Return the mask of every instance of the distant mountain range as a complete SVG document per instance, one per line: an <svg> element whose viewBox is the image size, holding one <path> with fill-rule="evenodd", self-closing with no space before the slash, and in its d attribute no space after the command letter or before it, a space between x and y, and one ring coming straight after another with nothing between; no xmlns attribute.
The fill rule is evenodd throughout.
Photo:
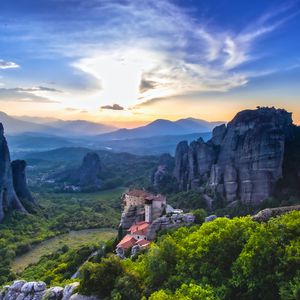
<svg viewBox="0 0 300 300"><path fill-rule="evenodd" d="M145 138L157 136L181 135L185 135L195 133L204 133L211 132L214 127L224 123L225 122L210 122L203 120L191 118L182 119L175 121L171 121L162 119L158 119L152 122L147 125L132 129L121 129L108 133L103 134L96 136L101 140L119 140L130 139Z"/></svg>
<svg viewBox="0 0 300 300"><path fill-rule="evenodd" d="M29 117L24 116L20 117L12 117L0 111L0 121L5 127L6 136L12 152L21 152L42 151L65 147L88 147L92 149L105 149L114 152L127 152L137 154L160 154L166 152L173 154L177 143L182 140L192 141L201 137L205 140L210 139L212 128L224 122L212 122L191 118L181 119L176 121L172 121L161 119L156 120L144 126L131 129L121 129L103 124L80 120L66 121L51 118Z"/></svg>
<svg viewBox="0 0 300 300"><path fill-rule="evenodd" d="M131 129L119 129L113 126L99 123L82 120L74 120L68 121L52 118L30 117L25 116L17 117L10 116L4 112L0 112L0 122L2 122L5 127L6 134L13 135L24 133L41 133L66 137L70 136L74 137L79 136L91 136L95 135L97 139L106 140L132 139L139 138L143 138L155 136L176 135L184 135L194 133L198 133L211 132L214 127L225 122L209 122L204 120L192 118L181 119L176 121L172 121L163 119L158 119L144 126Z"/></svg>
<svg viewBox="0 0 300 300"><path fill-rule="evenodd" d="M66 121L57 119L45 118L45 122L43 122L43 118L35 117L13 117L3 112L0 112L0 122L4 125L6 134L13 135L24 133L30 133L51 134L51 135L67 137L72 136L88 136L100 134L109 132L113 131L117 129L116 127L98 123L82 120L76 120Z"/></svg>

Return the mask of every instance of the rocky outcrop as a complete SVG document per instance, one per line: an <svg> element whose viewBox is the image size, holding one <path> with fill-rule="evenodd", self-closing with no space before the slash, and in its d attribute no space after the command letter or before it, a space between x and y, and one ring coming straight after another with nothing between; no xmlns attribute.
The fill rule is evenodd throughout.
<svg viewBox="0 0 300 300"><path fill-rule="evenodd" d="M71 299L74 300L81 299L78 294L74 294L75 290L79 284L77 282L70 284L63 288L61 287L52 287L47 289L45 282L27 282L23 280L16 280L13 284L9 286L5 286L1 292L0 290L0 300L61 300L67 300ZM84 299L89 299L93 297L87 297L83 296Z"/></svg>
<svg viewBox="0 0 300 300"><path fill-rule="evenodd" d="M174 214L170 216L166 215L156 219L150 224L147 235L147 239L151 241L155 239L156 235L156 234L159 230L177 228L184 226L187 226L193 224L195 220L195 216L192 214L185 214L181 213L183 214Z"/></svg>
<svg viewBox="0 0 300 300"><path fill-rule="evenodd" d="M79 185L83 186L92 185L98 187L102 186L101 185L101 179L100 179L102 167L101 169L101 163L100 158L98 154L94 152L88 152L84 157L81 165L78 171L78 177Z"/></svg>
<svg viewBox="0 0 300 300"><path fill-rule="evenodd" d="M26 162L23 160L13 160L11 164L12 169L13 181L13 185L16 193L19 198L19 199L27 201L31 203L36 204L35 201L30 192L27 185L26 172L25 174Z"/></svg>
<svg viewBox="0 0 300 300"><path fill-rule="evenodd" d="M174 168L175 162L173 157L169 154L162 154L159 159L158 166L153 172L151 176L151 185L155 187L159 187L162 184L164 184L164 180L169 176L171 175Z"/></svg>
<svg viewBox="0 0 300 300"><path fill-rule="evenodd" d="M223 196L228 204L239 199L242 203L257 204L271 196L279 179L282 178L282 172L286 141L293 138L293 127L291 114L282 109L268 108L259 108L255 110L246 110L239 113L227 126L221 125L214 129L212 139L205 143L202 139L192 142L189 146L187 142L179 143L176 150L174 175L181 190L203 190L208 194L217 193Z"/></svg>
<svg viewBox="0 0 300 300"><path fill-rule="evenodd" d="M144 205L137 205L133 206L134 205L130 206L126 209L124 209L121 216L121 220L120 225L123 229L127 229L131 227L131 225L139 222L144 221L145 217L145 209Z"/></svg>
<svg viewBox="0 0 300 300"><path fill-rule="evenodd" d="M10 157L9 148L8 150L7 142L4 136L4 131L2 123L0 123L0 222L4 218L5 212L12 209L19 210L25 212L25 210L14 189L13 179L12 172Z"/></svg>
<svg viewBox="0 0 300 300"><path fill-rule="evenodd" d="M178 181L179 187L180 190L184 190L187 189L188 185L189 182L188 182L190 170L189 155L189 146L187 141L182 141L177 145L175 157L175 162L174 175Z"/></svg>
<svg viewBox="0 0 300 300"><path fill-rule="evenodd" d="M268 208L261 211L256 214L257 215L252 216L252 220L255 221L262 222L266 222L271 218L279 216L287 213L293 211L300 211L300 205L294 205L296 206L291 206L272 208Z"/></svg>
<svg viewBox="0 0 300 300"><path fill-rule="evenodd" d="M90 152L85 155L79 168L66 170L66 171L53 175L48 179L53 179L57 182L64 182L67 186L66 190L70 187L67 185L72 185L71 189L78 191L90 191L99 189L102 185L101 175L102 173L102 168L100 158L98 154L94 152Z"/></svg>

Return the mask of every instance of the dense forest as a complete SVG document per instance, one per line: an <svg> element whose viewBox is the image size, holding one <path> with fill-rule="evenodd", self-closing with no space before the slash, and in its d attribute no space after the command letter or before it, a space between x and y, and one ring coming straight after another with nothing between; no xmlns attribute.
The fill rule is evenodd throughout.
<svg viewBox="0 0 300 300"><path fill-rule="evenodd" d="M250 217L242 217L230 219L220 218L215 221L177 230L161 236L146 253L142 253L135 259L119 260L115 255L108 255L99 262L89 262L81 270L82 278L80 292L87 295L94 294L106 299L146 299L157 300L180 299L184 300L195 299L262 299L266 300L283 299L300 299L300 238L300 212L292 212L283 216L271 219L266 223L253 222Z"/></svg>

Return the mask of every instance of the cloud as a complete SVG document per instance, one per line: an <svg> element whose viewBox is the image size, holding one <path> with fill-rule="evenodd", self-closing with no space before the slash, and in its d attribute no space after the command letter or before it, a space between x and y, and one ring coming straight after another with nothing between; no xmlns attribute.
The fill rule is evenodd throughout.
<svg viewBox="0 0 300 300"><path fill-rule="evenodd" d="M18 68L21 67L17 64L13 62L9 61L5 61L0 59L0 69L7 69Z"/></svg>
<svg viewBox="0 0 300 300"><path fill-rule="evenodd" d="M96 36L102 36L107 51L103 50L102 44L88 43L84 49L90 56L74 62L73 66L96 77L101 83L103 90L103 99L114 99L123 105L129 106L138 102L148 102L152 100L163 99L181 94L211 92L217 92L224 93L236 88L245 86L253 78L267 74L269 70L251 70L249 63L260 58L263 54L258 55L256 51L257 44L265 37L287 21L291 16L291 7L275 10L259 17L243 28L237 28L236 31L214 26L208 26L205 19L197 20L191 16L189 12L178 6L173 1L128 1L124 2L114 1L106 1L99 4L93 2L98 15L105 13L110 14L110 19L105 18L100 28L95 28ZM136 89L136 95L132 92L129 96L128 87L132 90ZM106 94L108 87L111 91ZM143 36L142 32L148 33ZM72 49L68 48L69 54Z"/></svg>
<svg viewBox="0 0 300 300"><path fill-rule="evenodd" d="M23 91L27 89L17 88L0 88L0 101L21 102L26 102L47 103L59 103L59 101L53 100L46 97L35 95L33 92Z"/></svg>
<svg viewBox="0 0 300 300"><path fill-rule="evenodd" d="M59 55L67 58L73 68L83 77L87 74L99 83L97 98L101 101L117 102L126 107L142 102L156 103L160 100L183 94L213 92L224 93L246 85L255 77L267 74L266 70L251 69L251 62L269 54L270 50L265 53L257 53L258 45L262 40L280 27L298 12L290 5L286 5L265 14L253 20L243 28L222 27L212 23L203 17L196 19L192 11L176 5L176 1L130 0L123 1L117 0L106 1L98 0L90 0L87 5L83 0L78 6L72 5L66 1L69 14L67 19L61 19L47 27L40 19L24 23L25 29L15 28L9 29L24 33L20 38L27 41L39 48L39 55L47 58ZM114 109L109 104L105 109Z"/></svg>
<svg viewBox="0 0 300 300"><path fill-rule="evenodd" d="M156 82L143 79L142 78L139 88L140 93L144 93L145 92L152 89L155 89L156 84L157 86Z"/></svg>
<svg viewBox="0 0 300 300"><path fill-rule="evenodd" d="M36 87L24 88L20 88L20 87L9 89L12 90L19 92L51 92L62 93L62 91L54 88L51 88L42 86L38 86Z"/></svg>
<svg viewBox="0 0 300 300"><path fill-rule="evenodd" d="M108 110L124 110L124 107L123 107L118 104L112 104L114 105L109 105L101 106L101 109Z"/></svg>

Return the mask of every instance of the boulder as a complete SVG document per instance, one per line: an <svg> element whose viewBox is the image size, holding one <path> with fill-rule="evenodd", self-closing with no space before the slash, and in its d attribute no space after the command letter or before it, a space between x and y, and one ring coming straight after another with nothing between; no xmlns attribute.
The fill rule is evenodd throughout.
<svg viewBox="0 0 300 300"><path fill-rule="evenodd" d="M74 292L79 283L77 282L72 283L63 288L61 287L52 287L47 289L45 283L40 281L38 282L27 282L23 280L18 280L13 282L11 286L5 286L0 292L0 300L69 300ZM78 298L81 296L79 294Z"/></svg>
<svg viewBox="0 0 300 300"><path fill-rule="evenodd" d="M69 300L72 295L77 287L79 286L79 283L77 282L73 282L75 283L72 283L64 287L63 291L63 295L62 300Z"/></svg>
<svg viewBox="0 0 300 300"><path fill-rule="evenodd" d="M216 218L217 220L217 216L215 215L212 215L205 217L204 221L207 222L211 222L215 220Z"/></svg>

